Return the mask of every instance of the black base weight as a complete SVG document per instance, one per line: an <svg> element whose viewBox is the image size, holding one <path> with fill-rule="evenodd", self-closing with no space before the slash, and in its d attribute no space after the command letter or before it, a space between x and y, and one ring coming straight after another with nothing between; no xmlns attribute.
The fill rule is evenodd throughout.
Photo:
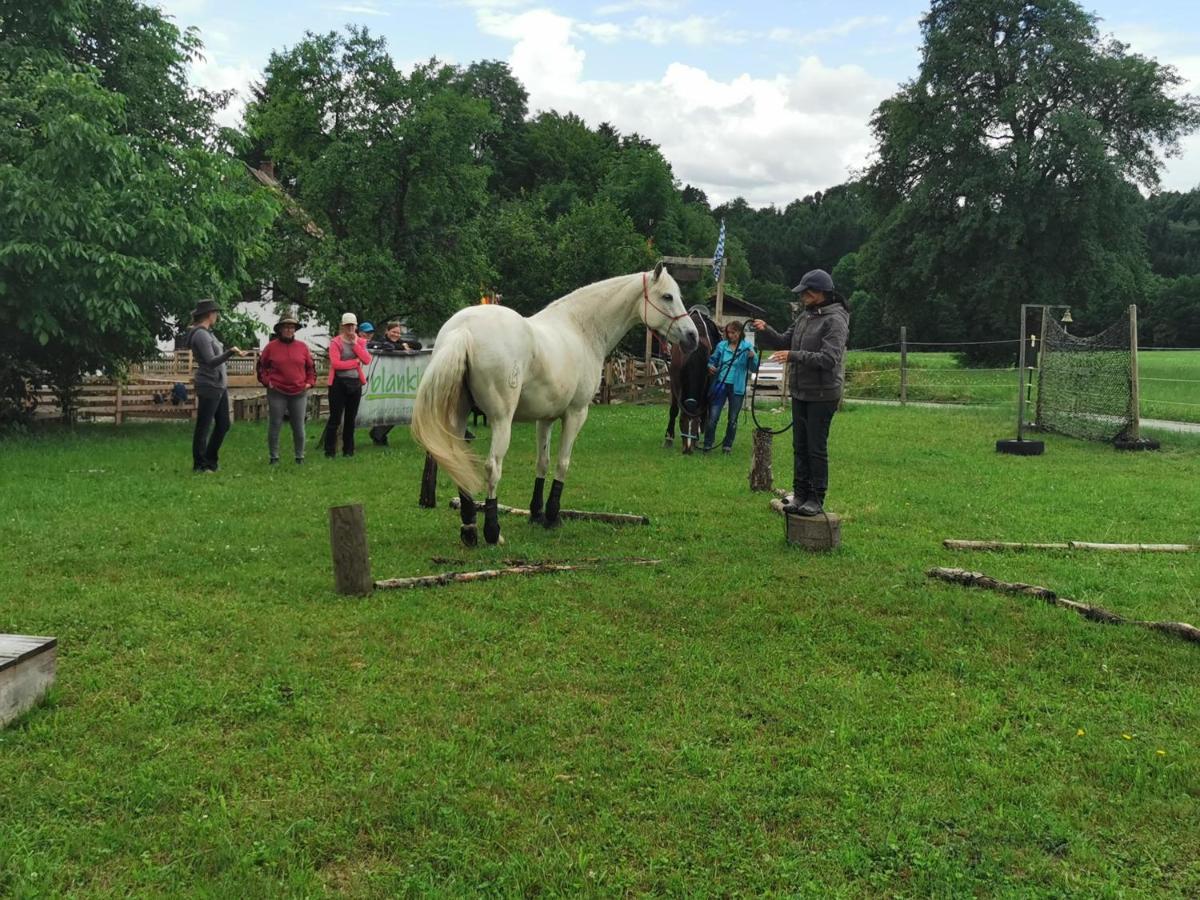
<svg viewBox="0 0 1200 900"><path fill-rule="evenodd" d="M1043 455L1045 442L1013 439L996 440L996 451L1004 454L1030 456Z"/></svg>

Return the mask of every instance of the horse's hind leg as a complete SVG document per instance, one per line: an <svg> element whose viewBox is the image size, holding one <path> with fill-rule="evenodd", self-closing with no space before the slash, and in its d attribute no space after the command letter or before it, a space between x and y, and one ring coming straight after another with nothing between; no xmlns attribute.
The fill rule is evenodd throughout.
<svg viewBox="0 0 1200 900"><path fill-rule="evenodd" d="M663 445L664 448L672 448L674 442L676 421L679 411L678 405L674 395L674 391L672 391L672 398L670 408L668 424Z"/></svg>
<svg viewBox="0 0 1200 900"><path fill-rule="evenodd" d="M530 505L530 524L544 524L543 506L544 484L549 465L549 454L552 424L552 420L537 420L537 451L536 474L533 494Z"/></svg>
<svg viewBox="0 0 1200 900"><path fill-rule="evenodd" d="M473 497L468 493L459 489L461 527L459 536L466 547L475 547L478 543L477 524L477 506ZM450 427L453 433L461 436L465 434L467 417L471 404L469 396L464 392L463 398L455 411Z"/></svg>
<svg viewBox="0 0 1200 900"><path fill-rule="evenodd" d="M477 547L478 540L476 520L477 520L477 507L474 499L469 493L460 490L459 494L460 502L460 515L462 524L460 528L460 536L463 544L469 547Z"/></svg>
<svg viewBox="0 0 1200 900"><path fill-rule="evenodd" d="M488 544L495 545L500 541L500 526L498 518L497 497L497 488L502 475L503 459L507 452L511 438L511 417L496 416L493 422L489 454L485 465L488 485L488 496L485 506L484 536Z"/></svg>

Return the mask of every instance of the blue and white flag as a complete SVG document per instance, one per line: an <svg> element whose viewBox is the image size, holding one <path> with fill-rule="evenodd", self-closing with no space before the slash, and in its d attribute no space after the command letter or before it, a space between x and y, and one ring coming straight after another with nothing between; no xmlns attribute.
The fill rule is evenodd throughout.
<svg viewBox="0 0 1200 900"><path fill-rule="evenodd" d="M713 268L714 280L719 280L724 258L724 250L726 230L725 229L725 220L722 219L717 243L713 258Z"/></svg>

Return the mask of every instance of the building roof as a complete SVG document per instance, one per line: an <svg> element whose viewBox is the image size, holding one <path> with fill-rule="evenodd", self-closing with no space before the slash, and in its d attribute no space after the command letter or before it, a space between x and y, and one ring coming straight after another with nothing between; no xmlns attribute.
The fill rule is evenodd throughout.
<svg viewBox="0 0 1200 900"><path fill-rule="evenodd" d="M731 309L753 315L757 317L762 317L766 314L766 310L745 300L741 297L726 291L723 297L723 310L727 315ZM706 301L711 308L716 309L716 292L710 294Z"/></svg>

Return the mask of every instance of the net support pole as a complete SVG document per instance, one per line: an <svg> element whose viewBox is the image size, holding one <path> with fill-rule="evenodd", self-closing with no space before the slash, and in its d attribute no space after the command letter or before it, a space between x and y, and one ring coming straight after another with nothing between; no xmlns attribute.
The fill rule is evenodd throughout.
<svg viewBox="0 0 1200 900"><path fill-rule="evenodd" d="M907 351L906 326L900 326L900 401L901 405L905 405L907 401Z"/></svg>
<svg viewBox="0 0 1200 900"><path fill-rule="evenodd" d="M1047 323L1049 308L1045 306L1042 310L1039 341L1036 348L1037 388L1037 395L1034 420L1040 428L1043 420L1042 411L1042 383L1043 369L1042 365L1047 329Z"/></svg>
<svg viewBox="0 0 1200 900"><path fill-rule="evenodd" d="M1025 339L1027 308L1028 304L1021 304L1020 313L1018 377L1017 432L1017 441L1024 440L1025 414L1026 374L1026 343Z"/></svg>
<svg viewBox="0 0 1200 900"><path fill-rule="evenodd" d="M1136 304L1128 307L1130 335L1130 376L1131 394L1130 403L1131 407L1130 414L1131 423L1129 438L1134 441L1140 440L1140 401L1139 378L1137 308Z"/></svg>

